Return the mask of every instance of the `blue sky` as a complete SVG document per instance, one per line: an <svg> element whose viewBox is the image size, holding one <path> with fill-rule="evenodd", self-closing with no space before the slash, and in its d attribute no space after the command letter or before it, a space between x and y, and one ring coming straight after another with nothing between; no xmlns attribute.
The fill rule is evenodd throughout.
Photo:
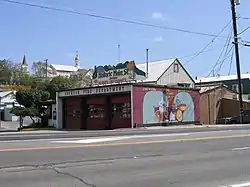
<svg viewBox="0 0 250 187"><path fill-rule="evenodd" d="M74 53L78 49L81 60L81 67L89 68L95 65L114 64L117 62L117 45L121 44L121 61L134 60L138 63L145 62L145 49L149 48L150 52L149 57L151 61L176 57L184 64L192 57L191 54L198 52L209 42L212 40L212 37L203 36L142 26L123 23L89 17L58 12L6 3L0 1L1 44L0 51L0 58L9 58L16 62L21 61L24 52L27 56L28 61L31 66L33 61L42 60L48 57L49 63L62 64L73 64ZM145 21L152 24L157 24L201 32L216 34L231 20L231 14L229 0L210 0L210 1L198 0L117 0L17 0L21 2L26 2L83 12L91 13L106 16ZM225 43L225 38L219 38L203 53L186 65L187 70L194 76L206 76L214 65ZM240 50L242 70L244 72L250 71L249 61L250 48L244 47ZM250 17L249 9L250 5L250 0L241 0L241 5L237 7L238 14L243 17ZM250 25L250 20L238 19L239 32ZM230 57L224 63L219 74L228 74L230 63ZM250 41L250 29L241 35L242 39ZM231 25L220 36L228 36L232 29ZM235 59L233 59L231 73L235 73Z"/></svg>

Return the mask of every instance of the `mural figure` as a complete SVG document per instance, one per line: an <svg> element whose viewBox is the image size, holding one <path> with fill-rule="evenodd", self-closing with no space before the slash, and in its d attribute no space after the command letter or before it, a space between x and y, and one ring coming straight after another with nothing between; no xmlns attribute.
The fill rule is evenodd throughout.
<svg viewBox="0 0 250 187"><path fill-rule="evenodd" d="M149 123L170 122L175 122L194 121L194 104L193 99L188 92L180 92L178 93L166 92L166 94L161 91L150 91L145 94L143 102L143 123Z"/></svg>

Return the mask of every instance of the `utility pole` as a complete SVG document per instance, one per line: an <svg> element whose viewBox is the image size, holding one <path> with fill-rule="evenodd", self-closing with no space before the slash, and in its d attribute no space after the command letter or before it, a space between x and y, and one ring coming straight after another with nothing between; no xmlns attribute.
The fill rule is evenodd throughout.
<svg viewBox="0 0 250 187"><path fill-rule="evenodd" d="M45 59L45 61L46 69L45 67L46 73L46 81L48 77L48 59Z"/></svg>
<svg viewBox="0 0 250 187"><path fill-rule="evenodd" d="M149 74L148 70L149 58L149 50L147 47L146 52L146 78L148 78L148 74Z"/></svg>
<svg viewBox="0 0 250 187"><path fill-rule="evenodd" d="M243 108L242 93L241 78L240 61L239 53L238 40L237 26L236 15L236 8L235 6L236 4L239 5L239 0L230 0L231 4L232 18L233 22L234 40L235 52L236 62L237 74L238 82L239 100L240 118L240 122L242 125L243 121Z"/></svg>

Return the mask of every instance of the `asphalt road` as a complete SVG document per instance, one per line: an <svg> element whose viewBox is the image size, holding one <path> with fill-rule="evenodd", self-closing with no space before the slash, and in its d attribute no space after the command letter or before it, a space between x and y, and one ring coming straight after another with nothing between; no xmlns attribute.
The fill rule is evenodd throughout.
<svg viewBox="0 0 250 187"><path fill-rule="evenodd" d="M213 131L236 130L250 130L250 125L238 125L236 126L232 125L232 126L228 125L217 127L219 126L211 127L213 126L208 127L206 125L202 126L185 126L181 128L181 127L176 126L164 128L157 129L145 129L141 128L135 129L121 129L105 131L56 131L38 132L40 131L34 132L12 132L8 133L0 132L0 141L13 140L23 140L40 139L63 138L81 138L90 137L111 136L130 135L161 134L186 133L191 132L208 132Z"/></svg>
<svg viewBox="0 0 250 187"><path fill-rule="evenodd" d="M126 187L130 186L137 187L198 187L208 187L233 186L235 184L250 182L250 130L240 130L236 131L228 131L196 132L169 134L133 135L92 138L76 138L39 140L5 141L0 141L0 187L6 187L102 187Z"/></svg>

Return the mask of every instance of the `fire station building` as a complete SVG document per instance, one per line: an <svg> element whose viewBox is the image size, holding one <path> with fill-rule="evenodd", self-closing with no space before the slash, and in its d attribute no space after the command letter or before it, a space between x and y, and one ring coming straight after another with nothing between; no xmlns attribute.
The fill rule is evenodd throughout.
<svg viewBox="0 0 250 187"><path fill-rule="evenodd" d="M198 89L194 88L194 81L177 59L153 62L148 64L148 75L147 77L143 66L139 64L137 68L134 62L127 62L113 66L101 66L95 67L95 71L93 77L93 84L88 87L69 90L62 90L57 92L56 104L57 112L57 118L56 127L59 129L74 129L95 130L125 128L132 128L142 124L150 124L168 122L190 123L199 121L199 101L200 95ZM158 72L151 72L153 68L158 68ZM158 78L153 79L155 73L158 74Z"/></svg>

